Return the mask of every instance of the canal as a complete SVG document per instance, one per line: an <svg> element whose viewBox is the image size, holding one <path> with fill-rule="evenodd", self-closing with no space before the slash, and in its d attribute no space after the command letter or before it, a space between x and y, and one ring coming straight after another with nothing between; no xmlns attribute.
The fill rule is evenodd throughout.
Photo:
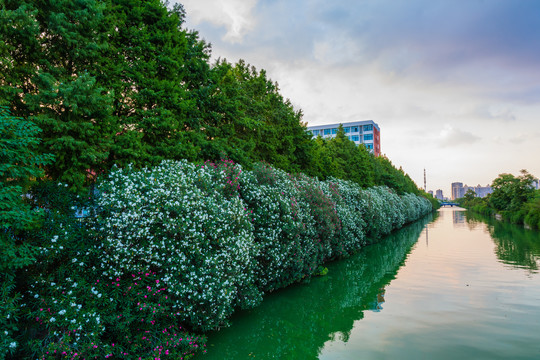
<svg viewBox="0 0 540 360"><path fill-rule="evenodd" d="M329 271L327 275L268 294L261 305L255 309L238 312L232 319L231 327L208 334L207 353L201 359L416 359L540 359L540 233L515 226L470 215L461 209L443 208L438 213L395 232L376 245L368 246L353 257L328 264Z"/></svg>

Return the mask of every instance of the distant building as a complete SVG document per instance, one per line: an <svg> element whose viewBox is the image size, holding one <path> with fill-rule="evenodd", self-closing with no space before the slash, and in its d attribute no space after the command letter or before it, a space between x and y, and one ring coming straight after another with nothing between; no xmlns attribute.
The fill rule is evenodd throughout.
<svg viewBox="0 0 540 360"><path fill-rule="evenodd" d="M474 191L477 197L481 197L482 198L493 192L493 189L488 185L483 187L479 185L475 187L470 187L459 182L454 182L456 183L452 183L451 188L452 197L450 198L453 200L464 197L468 190L470 189Z"/></svg>
<svg viewBox="0 0 540 360"><path fill-rule="evenodd" d="M443 191L441 189L437 189L439 190L436 190L435 197L437 199L442 200L444 199L443 195Z"/></svg>
<svg viewBox="0 0 540 360"><path fill-rule="evenodd" d="M429 195L434 196L434 194L432 190L429 190L428 193Z"/></svg>
<svg viewBox="0 0 540 360"><path fill-rule="evenodd" d="M370 120L342 123L346 136L357 145L363 144L366 148L376 156L379 156L381 152L380 139L380 128L374 121ZM312 133L314 137L320 136L323 138L332 138L336 136L340 123L335 123L326 125L308 126L307 129Z"/></svg>
<svg viewBox="0 0 540 360"><path fill-rule="evenodd" d="M457 182L451 184L451 199L454 200L463 197L465 192L464 193L463 183Z"/></svg>
<svg viewBox="0 0 540 360"><path fill-rule="evenodd" d="M483 187L479 185L478 185L475 187L470 188L473 189L477 195L477 197L481 197L482 198L493 192L493 189L488 185L487 185Z"/></svg>

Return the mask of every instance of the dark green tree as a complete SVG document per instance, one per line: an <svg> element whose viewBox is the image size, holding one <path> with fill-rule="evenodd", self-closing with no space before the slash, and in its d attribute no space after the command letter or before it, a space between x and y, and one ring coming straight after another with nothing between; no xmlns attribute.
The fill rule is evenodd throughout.
<svg viewBox="0 0 540 360"><path fill-rule="evenodd" d="M265 70L258 71L241 60L235 65L219 59L211 70L210 85L206 88L207 96L200 98L205 101L197 108L205 110L199 113L206 142L203 151L209 158L214 159L224 153L232 159L245 165L258 161L264 161L289 172L307 171L311 168L313 144L302 121L302 112L295 111L289 100L284 99L279 92L279 86L268 79Z"/></svg>
<svg viewBox="0 0 540 360"><path fill-rule="evenodd" d="M201 123L193 110L199 105L196 100L205 95L202 90L208 66L209 46L198 39L197 33L183 30L184 12L180 4L169 8L159 0L135 0L23 1L5 0L0 19L0 93L2 100L12 108L15 114L32 120L43 130L41 152L52 151L57 160L46 168L46 173L54 179L66 182L79 189L91 182L95 177L115 164L122 165L133 162L136 166L153 165L166 158L197 160L200 153Z"/></svg>
<svg viewBox="0 0 540 360"><path fill-rule="evenodd" d="M92 69L100 61L101 53L107 46L107 27L104 14L105 2L95 0L69 1L17 1L7 0L2 10L0 37L5 45L6 60L2 63L0 86L4 98L13 108L16 115L23 116L35 122L42 130L41 153L51 152L56 155L55 161L46 167L47 174L54 178L68 183L77 189L82 188L90 179L103 170L112 141L111 112L111 94L98 83Z"/></svg>
<svg viewBox="0 0 540 360"><path fill-rule="evenodd" d="M339 178L355 182L364 187L374 186L372 164L370 160L371 155L364 146L357 146L353 141L349 140L342 125L340 125L337 132L336 136L328 141L328 148L333 164L332 168L337 172Z"/></svg>
<svg viewBox="0 0 540 360"><path fill-rule="evenodd" d="M528 201L534 198L535 191L531 185L534 179L534 177L525 170L521 170L521 176L517 177L511 174L504 173L499 175L492 183L493 192L489 198L490 204L496 211L502 211L517 212Z"/></svg>
<svg viewBox="0 0 540 360"><path fill-rule="evenodd" d="M36 250L34 246L25 241L24 232L37 228L39 220L39 212L32 208L27 202L28 198L27 193L31 180L41 177L44 173L40 167L53 160L51 155L38 155L36 149L39 143L38 134L41 130L31 122L11 115L6 107L0 105L0 257L0 293L2 300L0 307L0 326L3 330L0 336L0 359L9 352L14 351L16 343L12 337L15 330L19 307L16 305L20 295L14 293L16 271L32 263Z"/></svg>
<svg viewBox="0 0 540 360"><path fill-rule="evenodd" d="M476 197L476 192L472 189L468 189L466 193L464 195L464 201L468 202L472 202Z"/></svg>
<svg viewBox="0 0 540 360"><path fill-rule="evenodd" d="M372 157L375 181L376 185L385 185L396 190L400 194L407 193L421 194L421 190L416 185L409 175L405 173L401 167L398 170L386 156L381 155L377 157Z"/></svg>
<svg viewBox="0 0 540 360"><path fill-rule="evenodd" d="M205 47L198 42L196 34L188 34L182 27L184 20L184 11L181 5L175 5L171 10L159 0L110 0L110 8L107 12L107 21L111 24L108 35L108 46L96 75L100 83L113 93L113 114L116 120L115 139L109 158L109 167L113 164L123 165L133 163L138 166L158 164L162 159L178 159L183 158L195 160L199 150L195 135L201 130L197 117L188 118L190 111L196 104L188 92L197 87L197 65L203 64L207 57Z"/></svg>

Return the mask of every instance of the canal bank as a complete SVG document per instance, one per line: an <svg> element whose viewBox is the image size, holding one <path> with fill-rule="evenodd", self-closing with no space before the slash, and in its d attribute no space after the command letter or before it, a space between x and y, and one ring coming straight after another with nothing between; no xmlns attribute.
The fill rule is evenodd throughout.
<svg viewBox="0 0 540 360"><path fill-rule="evenodd" d="M438 218L421 220L392 234L380 243L367 247L351 258L328 264L329 274L325 277L313 279L308 284L298 284L269 295L258 308L242 312L233 317L231 328L209 334L208 354L201 359L393 359L454 359L459 357L481 359L532 359L540 356L540 347L535 336L540 332L540 281L538 270L540 250L531 244L540 244L540 233L515 228L502 230L466 214L461 208L440 209Z"/></svg>

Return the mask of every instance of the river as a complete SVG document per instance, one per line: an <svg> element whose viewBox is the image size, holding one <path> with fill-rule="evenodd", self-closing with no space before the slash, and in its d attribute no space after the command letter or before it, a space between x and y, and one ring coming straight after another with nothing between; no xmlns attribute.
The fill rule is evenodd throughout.
<svg viewBox="0 0 540 360"><path fill-rule="evenodd" d="M266 295L262 304L254 309L238 312L232 319L231 327L208 334L207 354L199 358L207 360L222 359L416 359L540 359L540 232L471 215L458 208L442 208L435 214L395 232L377 244L369 246L350 258L328 264L329 274Z"/></svg>

